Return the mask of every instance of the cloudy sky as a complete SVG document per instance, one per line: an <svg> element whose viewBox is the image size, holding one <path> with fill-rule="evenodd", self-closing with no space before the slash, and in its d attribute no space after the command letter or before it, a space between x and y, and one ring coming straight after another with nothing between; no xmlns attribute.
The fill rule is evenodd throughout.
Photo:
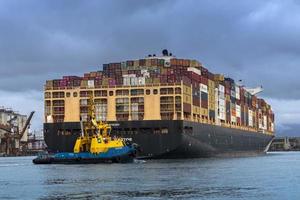
<svg viewBox="0 0 300 200"><path fill-rule="evenodd" d="M64 75L80 75L85 72L100 69L103 63L143 57L151 53L159 54L163 48L167 48L178 57L198 59L213 72L223 73L235 79L242 79L247 86L252 87L263 85L265 90L260 96L266 98L271 104L276 115L276 123L277 133L283 135L300 135L299 129L300 113L300 84L298 80L300 69L300 4L296 1L289 0L281 1L272 0L268 1L255 0L243 1L221 0L217 1L203 0L164 0L135 0L87 1L65 0L50 1L30 0L25 1L13 0L0 0L0 105L12 108L27 115L32 110L37 111L32 126L35 130L42 128L43 117L43 85L45 80L58 78Z"/></svg>

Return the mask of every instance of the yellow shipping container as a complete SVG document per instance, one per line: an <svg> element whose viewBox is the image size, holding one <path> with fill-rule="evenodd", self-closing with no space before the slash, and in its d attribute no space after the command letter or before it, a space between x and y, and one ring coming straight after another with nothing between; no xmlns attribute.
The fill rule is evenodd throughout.
<svg viewBox="0 0 300 200"><path fill-rule="evenodd" d="M202 65L201 63L196 60L190 60L190 67L194 67L199 69Z"/></svg>
<svg viewBox="0 0 300 200"><path fill-rule="evenodd" d="M161 75L162 74L166 74L167 72L167 68L161 67L160 70Z"/></svg>
<svg viewBox="0 0 300 200"><path fill-rule="evenodd" d="M139 60L134 60L133 65L134 69L135 68L139 66Z"/></svg>
<svg viewBox="0 0 300 200"><path fill-rule="evenodd" d="M183 94L183 103L186 103L191 104L191 96L186 94Z"/></svg>
<svg viewBox="0 0 300 200"><path fill-rule="evenodd" d="M213 89L215 88L215 82L209 79L208 80L208 84L209 90L210 88Z"/></svg>
<svg viewBox="0 0 300 200"><path fill-rule="evenodd" d="M146 59L146 66L149 67L151 66L151 59Z"/></svg>
<svg viewBox="0 0 300 200"><path fill-rule="evenodd" d="M201 112L200 111L200 107L198 106L193 106L193 114L200 114Z"/></svg>
<svg viewBox="0 0 300 200"><path fill-rule="evenodd" d="M224 75L222 74L215 74L214 76L214 80L219 82L224 81Z"/></svg>
<svg viewBox="0 0 300 200"><path fill-rule="evenodd" d="M192 90L190 86L183 85L183 94L186 94L191 95L191 91L192 93L191 89Z"/></svg>
<svg viewBox="0 0 300 200"><path fill-rule="evenodd" d="M160 83L160 79L158 78L153 78L153 83Z"/></svg>
<svg viewBox="0 0 300 200"><path fill-rule="evenodd" d="M81 83L81 87L87 87L88 85L88 81L86 80L82 80Z"/></svg>
<svg viewBox="0 0 300 200"><path fill-rule="evenodd" d="M225 97L226 101L230 101L230 95L227 95L226 93Z"/></svg>
<svg viewBox="0 0 300 200"><path fill-rule="evenodd" d="M47 80L46 83L46 87L53 87L53 81L51 80Z"/></svg>
<svg viewBox="0 0 300 200"><path fill-rule="evenodd" d="M208 109L204 108L201 108L201 109L200 113L201 111L201 115L208 116Z"/></svg>
<svg viewBox="0 0 300 200"><path fill-rule="evenodd" d="M103 78L102 83L102 85L108 85L108 81L109 83L108 78Z"/></svg>
<svg viewBox="0 0 300 200"><path fill-rule="evenodd" d="M215 102L214 101L210 101L209 104L209 109L214 110L215 110Z"/></svg>

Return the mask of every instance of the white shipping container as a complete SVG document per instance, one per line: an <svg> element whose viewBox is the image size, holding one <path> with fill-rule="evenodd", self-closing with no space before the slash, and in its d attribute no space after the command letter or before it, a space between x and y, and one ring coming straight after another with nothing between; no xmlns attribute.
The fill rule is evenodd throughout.
<svg viewBox="0 0 300 200"><path fill-rule="evenodd" d="M225 113L219 113L219 119L221 120L225 120L226 118L225 117Z"/></svg>
<svg viewBox="0 0 300 200"><path fill-rule="evenodd" d="M131 111L133 112L138 111L138 103L132 103L131 106Z"/></svg>
<svg viewBox="0 0 300 200"><path fill-rule="evenodd" d="M225 108L225 100L223 99L219 99L219 106L224 106Z"/></svg>
<svg viewBox="0 0 300 200"><path fill-rule="evenodd" d="M134 77L131 77L130 80L130 85L134 86L138 85L138 78Z"/></svg>
<svg viewBox="0 0 300 200"><path fill-rule="evenodd" d="M225 93L225 87L224 86L219 84L219 92L221 93Z"/></svg>
<svg viewBox="0 0 300 200"><path fill-rule="evenodd" d="M253 126L253 114L252 110L248 110L248 122L249 126Z"/></svg>
<svg viewBox="0 0 300 200"><path fill-rule="evenodd" d="M240 89L237 85L235 88L236 95L236 99L238 99L239 101L240 97Z"/></svg>
<svg viewBox="0 0 300 200"><path fill-rule="evenodd" d="M219 99L221 99L225 100L225 94L223 93L219 93Z"/></svg>
<svg viewBox="0 0 300 200"><path fill-rule="evenodd" d="M98 111L107 111L107 106L105 106L95 105L95 110Z"/></svg>
<svg viewBox="0 0 300 200"><path fill-rule="evenodd" d="M131 84L130 77L123 77L123 85L125 86L129 86Z"/></svg>
<svg viewBox="0 0 300 200"><path fill-rule="evenodd" d="M259 126L259 129L263 129L262 119L258 119L259 124L258 122Z"/></svg>
<svg viewBox="0 0 300 200"><path fill-rule="evenodd" d="M145 77L138 77L137 80L138 81L138 85L145 85Z"/></svg>
<svg viewBox="0 0 300 200"><path fill-rule="evenodd" d="M141 69L141 74L148 73L148 70L146 69Z"/></svg>
<svg viewBox="0 0 300 200"><path fill-rule="evenodd" d="M88 86L89 88L93 88L94 86L94 80L88 80Z"/></svg>
<svg viewBox="0 0 300 200"><path fill-rule="evenodd" d="M206 93L208 93L208 89L207 85L203 85L205 84L200 83L200 91Z"/></svg>
<svg viewBox="0 0 300 200"><path fill-rule="evenodd" d="M129 74L129 77L136 77L136 74Z"/></svg>
<svg viewBox="0 0 300 200"><path fill-rule="evenodd" d="M226 110L224 106L219 106L219 111L220 113L224 113L225 115Z"/></svg>
<svg viewBox="0 0 300 200"><path fill-rule="evenodd" d="M241 117L241 110L240 105L236 105L236 115L237 117Z"/></svg>
<svg viewBox="0 0 300 200"><path fill-rule="evenodd" d="M166 67L170 67L171 65L171 60L170 62L171 57L163 57L163 58L165 61L164 66Z"/></svg>
<svg viewBox="0 0 300 200"><path fill-rule="evenodd" d="M123 79L125 77L136 77L136 74L126 74L122 75Z"/></svg>
<svg viewBox="0 0 300 200"><path fill-rule="evenodd" d="M271 123L271 131L274 132L274 123Z"/></svg>
<svg viewBox="0 0 300 200"><path fill-rule="evenodd" d="M150 73L148 72L146 73L144 73L143 76L145 78L150 78Z"/></svg>
<svg viewBox="0 0 300 200"><path fill-rule="evenodd" d="M264 115L263 118L263 129L265 129L266 131L267 127L267 116Z"/></svg>
<svg viewBox="0 0 300 200"><path fill-rule="evenodd" d="M187 71L191 71L199 75L201 75L201 71L198 69L193 67L189 67L187 70Z"/></svg>
<svg viewBox="0 0 300 200"><path fill-rule="evenodd" d="M218 92L219 94L218 88L215 88L215 114L214 118L215 118L216 125L221 125L220 122L218 115L219 101L218 102L219 97Z"/></svg>
<svg viewBox="0 0 300 200"><path fill-rule="evenodd" d="M231 122L236 123L236 117L235 116L231 116Z"/></svg>
<svg viewBox="0 0 300 200"><path fill-rule="evenodd" d="M84 105L83 106L87 105L87 99L81 99L80 101L80 105Z"/></svg>

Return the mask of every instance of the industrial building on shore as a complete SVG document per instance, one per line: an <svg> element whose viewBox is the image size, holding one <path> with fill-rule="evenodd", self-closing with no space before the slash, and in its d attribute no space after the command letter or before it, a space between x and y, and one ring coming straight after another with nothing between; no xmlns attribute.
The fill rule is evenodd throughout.
<svg viewBox="0 0 300 200"><path fill-rule="evenodd" d="M13 155L18 155L27 148L28 136L28 126L33 114L33 112L31 113L29 117L27 115L21 114L9 108L0 107L0 155L4 156Z"/></svg>

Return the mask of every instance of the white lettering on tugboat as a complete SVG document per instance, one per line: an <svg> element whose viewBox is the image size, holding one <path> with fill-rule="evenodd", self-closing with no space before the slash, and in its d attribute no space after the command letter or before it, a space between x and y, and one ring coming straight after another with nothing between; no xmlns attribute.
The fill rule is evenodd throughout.
<svg viewBox="0 0 300 200"><path fill-rule="evenodd" d="M132 141L132 138L122 138L123 141Z"/></svg>

